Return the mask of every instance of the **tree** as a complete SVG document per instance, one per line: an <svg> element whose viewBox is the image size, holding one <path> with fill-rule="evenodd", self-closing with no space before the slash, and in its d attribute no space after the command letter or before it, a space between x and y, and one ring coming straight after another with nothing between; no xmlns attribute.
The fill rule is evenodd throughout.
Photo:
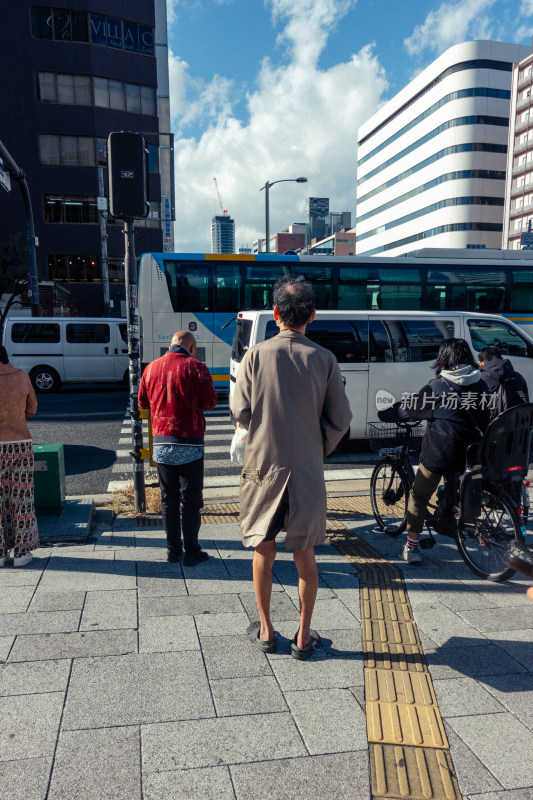
<svg viewBox="0 0 533 800"><path fill-rule="evenodd" d="M0 302L5 295L6 299L4 307L0 309L0 340L4 324L11 308L15 302L22 294L27 286L28 261L26 248L21 242L21 232L10 236L7 242L0 245Z"/></svg>

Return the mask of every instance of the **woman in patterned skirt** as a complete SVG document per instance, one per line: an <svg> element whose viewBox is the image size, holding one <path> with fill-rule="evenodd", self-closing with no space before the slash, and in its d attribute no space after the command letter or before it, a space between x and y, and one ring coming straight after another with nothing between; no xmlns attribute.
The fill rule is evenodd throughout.
<svg viewBox="0 0 533 800"><path fill-rule="evenodd" d="M33 451L30 433L26 419L36 413L37 405L36 396L27 373L12 366L9 362L6 349L0 345L0 568L5 566L12 549L14 567L26 566L32 559L32 551L39 546L38 530L34 506Z"/></svg>

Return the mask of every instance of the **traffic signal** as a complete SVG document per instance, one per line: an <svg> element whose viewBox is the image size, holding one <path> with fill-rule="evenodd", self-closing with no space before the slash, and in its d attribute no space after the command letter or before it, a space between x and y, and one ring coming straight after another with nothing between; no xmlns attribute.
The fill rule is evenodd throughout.
<svg viewBox="0 0 533 800"><path fill-rule="evenodd" d="M109 210L113 217L125 219L132 218L146 218L149 212L148 195L148 149L145 140L141 133L127 132L111 132L108 137Z"/></svg>

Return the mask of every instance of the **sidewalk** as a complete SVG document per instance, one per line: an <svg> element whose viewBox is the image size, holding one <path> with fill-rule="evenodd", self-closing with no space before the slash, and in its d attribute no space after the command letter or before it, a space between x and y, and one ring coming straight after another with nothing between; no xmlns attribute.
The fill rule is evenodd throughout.
<svg viewBox="0 0 533 800"><path fill-rule="evenodd" d="M244 636L248 623L257 618L251 575L252 552L241 548L235 503L207 506L200 539L213 558L192 569L168 563L161 524L138 526L136 519L97 510L92 538L84 544L38 550L31 566L0 569L0 799L5 800L226 800L366 800L385 797L508 800L533 800L533 604L525 596L526 580L493 585L472 575L449 540L426 552L423 566L409 566L396 559L403 542L375 533L366 498L331 499L330 534L338 549L329 543L317 549L320 585L313 625L322 636L323 646L308 663L290 659L290 641L298 626L296 574L292 559L281 546L275 568L272 614L278 636L278 653L266 657Z"/></svg>

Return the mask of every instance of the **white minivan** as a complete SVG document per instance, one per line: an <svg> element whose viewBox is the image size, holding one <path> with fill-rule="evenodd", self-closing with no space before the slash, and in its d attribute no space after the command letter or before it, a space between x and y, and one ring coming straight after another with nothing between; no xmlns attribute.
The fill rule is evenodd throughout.
<svg viewBox="0 0 533 800"><path fill-rule="evenodd" d="M63 383L98 382L127 382L129 367L126 320L113 318L63 317L25 317L8 317L4 327L3 344L6 348L11 363L29 373L34 388L41 393L55 392Z"/></svg>
<svg viewBox="0 0 533 800"><path fill-rule="evenodd" d="M514 323L500 316L466 312L396 311L344 311L317 311L315 320L307 326L306 335L335 354L342 373L353 416L349 433L349 439L366 438L367 423L377 421L377 411L400 399L403 393L417 391L435 376L431 366L444 339L454 337L463 338L471 345L474 356L487 345L497 345L527 381L531 398L533 395L533 340ZM230 378L230 408L237 374L243 355L248 348L275 335L278 330L271 311L243 311L238 314L231 355Z"/></svg>

